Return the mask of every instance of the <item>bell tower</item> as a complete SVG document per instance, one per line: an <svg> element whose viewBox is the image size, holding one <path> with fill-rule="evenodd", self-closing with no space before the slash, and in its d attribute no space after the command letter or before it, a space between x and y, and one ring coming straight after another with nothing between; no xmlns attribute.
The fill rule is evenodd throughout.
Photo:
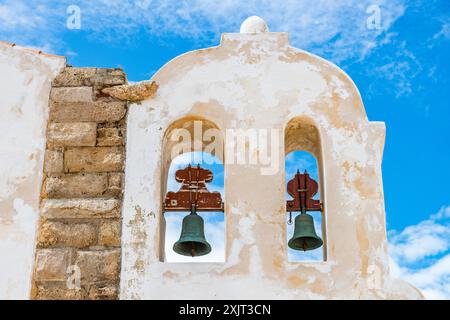
<svg viewBox="0 0 450 320"><path fill-rule="evenodd" d="M405 282L391 278L389 274L381 164L385 137L385 123L369 121L358 89L348 75L332 63L290 45L287 32L270 32L267 25L260 17L251 17L242 23L240 33L224 33L218 46L185 53L167 63L150 79L157 88L155 94L138 103L130 103L128 108L124 198L122 212L122 248L120 298L125 299L376 299L421 298L420 292ZM184 219L180 239L172 248L178 253L192 256L209 254L210 245L204 236L203 223L196 211L209 209L224 211L225 220L225 261L221 263L169 263L165 261L165 211L191 211ZM190 167L179 170L174 177L168 177L167 172L176 150L192 147L196 151L209 150L214 141L217 157L224 163L224 195L210 193L205 184L209 173L198 167ZM319 175L317 182L302 170L288 181L285 177L284 157L293 150L307 150L317 159ZM302 250L316 249L324 251L324 261L288 262L287 247ZM294 235L290 242L286 241L286 212L297 212ZM315 233L310 211L322 212L322 237ZM182 182L181 190L174 193L167 192L167 178ZM201 123L203 135L196 134L195 122ZM311 198L320 190L320 200ZM286 189L293 199L285 199Z"/></svg>

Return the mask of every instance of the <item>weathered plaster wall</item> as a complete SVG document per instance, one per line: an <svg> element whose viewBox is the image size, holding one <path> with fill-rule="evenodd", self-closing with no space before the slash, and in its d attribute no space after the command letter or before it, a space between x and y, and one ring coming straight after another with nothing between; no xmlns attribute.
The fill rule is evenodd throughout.
<svg viewBox="0 0 450 320"><path fill-rule="evenodd" d="M220 46L187 53L171 61L158 71L152 79L158 86L156 94L141 103L129 105L127 126L127 151L122 236L121 299L219 298L224 299L243 298L292 299L331 298L421 298L420 293L412 287L389 277L381 165L385 134L384 123L368 121L358 90L349 77L332 63L290 46L286 33L258 33L254 34L224 34ZM228 128L278 129L280 133L279 162L282 168L274 175L261 175L261 165L225 165L226 262L221 264L202 263L184 264L165 263L160 252L163 234L164 220L161 208L166 160L164 145L165 133L172 124L185 117L207 119L223 131ZM286 249L284 156L294 138L284 138L284 130L291 119L316 126L320 137L321 175L325 209L327 246L325 262L288 263Z"/></svg>
<svg viewBox="0 0 450 320"><path fill-rule="evenodd" d="M26 299L30 298L31 277L33 265L36 226L39 210L39 201L45 145L45 136L48 113L48 104L51 82L65 65L65 58L55 56L45 55L35 51L17 47L8 43L0 42L0 106L1 110L0 123L2 130L0 137L0 272L0 299Z"/></svg>

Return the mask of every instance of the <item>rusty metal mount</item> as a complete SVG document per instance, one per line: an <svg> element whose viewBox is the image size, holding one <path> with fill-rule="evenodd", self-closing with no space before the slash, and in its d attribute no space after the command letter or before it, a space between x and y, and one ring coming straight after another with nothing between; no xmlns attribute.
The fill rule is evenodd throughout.
<svg viewBox="0 0 450 320"><path fill-rule="evenodd" d="M176 171L175 176L176 181L182 183L178 192L167 192L163 205L164 211L177 212L182 212L191 211L193 207L196 212L224 212L224 205L219 192L210 192L205 185L213 180L213 175L210 170L201 168L198 164L195 168L188 164L188 167Z"/></svg>
<svg viewBox="0 0 450 320"><path fill-rule="evenodd" d="M323 207L321 201L312 198L318 191L318 183L313 179L309 175L306 170L302 175L298 170L294 177L294 178L289 181L287 185L287 191L289 195L293 197L293 200L286 200L286 211L290 212L301 211L299 212L316 211L323 211Z"/></svg>

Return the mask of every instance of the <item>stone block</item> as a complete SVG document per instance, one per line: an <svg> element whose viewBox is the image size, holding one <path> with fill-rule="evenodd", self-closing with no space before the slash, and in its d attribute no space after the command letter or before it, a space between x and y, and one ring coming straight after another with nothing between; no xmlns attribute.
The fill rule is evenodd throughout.
<svg viewBox="0 0 450 320"><path fill-rule="evenodd" d="M37 285L35 295L34 293L33 299L40 300L79 300L84 299L85 295L85 291L81 289L71 289L66 286L65 282L60 284L43 284Z"/></svg>
<svg viewBox="0 0 450 320"><path fill-rule="evenodd" d="M121 147L82 147L78 148L70 148L66 150L64 158L66 172L101 172L122 171L124 166L124 149Z"/></svg>
<svg viewBox="0 0 450 320"><path fill-rule="evenodd" d="M86 283L90 283L98 281L116 281L119 279L120 263L120 249L114 249L112 250L86 251L78 251L75 263L80 269L81 273L81 280L82 284Z"/></svg>
<svg viewBox="0 0 450 320"><path fill-rule="evenodd" d="M111 196L118 197L120 198L123 192L124 177L124 173L114 172L108 174L108 192Z"/></svg>
<svg viewBox="0 0 450 320"><path fill-rule="evenodd" d="M121 236L121 229L120 220L106 220L101 223L101 224L99 228L99 234L98 241L99 245L108 246L120 246Z"/></svg>
<svg viewBox="0 0 450 320"><path fill-rule="evenodd" d="M50 121L59 122L90 122L88 121L97 122L113 122L121 120L126 115L126 102L116 101L99 100L92 102L68 102L50 101L49 107L50 109L49 115Z"/></svg>
<svg viewBox="0 0 450 320"><path fill-rule="evenodd" d="M98 128L97 133L97 145L100 146L119 146L124 145L124 138L121 130L118 128L112 127L114 128Z"/></svg>
<svg viewBox="0 0 450 320"><path fill-rule="evenodd" d="M118 290L116 286L112 285L91 285L90 287L87 295L87 299L96 300L114 300L118 299Z"/></svg>
<svg viewBox="0 0 450 320"><path fill-rule="evenodd" d="M45 199L42 204L41 213L42 217L49 219L72 218L119 218L121 214L121 202L116 199L111 199L100 198L96 199Z"/></svg>
<svg viewBox="0 0 450 320"><path fill-rule="evenodd" d="M38 247L42 247L44 248L54 246L58 246L80 248L85 248L95 244L97 240L96 232L97 230L95 226L85 223L68 223L45 221L41 225L38 236Z"/></svg>
<svg viewBox="0 0 450 320"><path fill-rule="evenodd" d="M91 85L98 87L104 87L109 86L122 85L126 83L126 76L123 70L119 69L103 68L99 68L94 76L90 80Z"/></svg>
<svg viewBox="0 0 450 320"><path fill-rule="evenodd" d="M62 148L57 148L55 149L47 149L45 154L44 167L44 172L47 173L62 173L64 169L63 156L63 152Z"/></svg>
<svg viewBox="0 0 450 320"><path fill-rule="evenodd" d="M47 142L49 146L95 146L97 137L97 123L93 122L72 122L70 123L51 123L48 129Z"/></svg>
<svg viewBox="0 0 450 320"><path fill-rule="evenodd" d="M56 248L54 249L38 249L36 253L35 276L35 281L61 281L66 279L66 275L68 264L69 266L70 253L68 249L60 249Z"/></svg>
<svg viewBox="0 0 450 320"><path fill-rule="evenodd" d="M90 79L96 74L97 68L81 67L83 68L77 67L66 67L61 73L57 75L53 82L53 87L69 87L88 86L92 85Z"/></svg>
<svg viewBox="0 0 450 320"><path fill-rule="evenodd" d="M110 96L124 101L137 102L144 100L154 95L158 89L158 85L153 81L143 81L138 83L129 85L121 85L110 87L105 88L101 90L102 93Z"/></svg>
<svg viewBox="0 0 450 320"><path fill-rule="evenodd" d="M55 102L69 103L78 102L84 102L93 103L93 91L92 87L86 87L62 87L52 88L50 94L50 99Z"/></svg>
<svg viewBox="0 0 450 320"><path fill-rule="evenodd" d="M108 191L108 178L107 174L97 173L99 174L89 173L85 173L81 174L76 174L54 175L49 176L45 181L45 191L48 198L72 198L95 197L103 196Z"/></svg>
<svg viewBox="0 0 450 320"><path fill-rule="evenodd" d="M126 76L122 69L100 68L78 67L67 67L53 80L53 87L68 87L91 86L105 86L120 85L126 83Z"/></svg>

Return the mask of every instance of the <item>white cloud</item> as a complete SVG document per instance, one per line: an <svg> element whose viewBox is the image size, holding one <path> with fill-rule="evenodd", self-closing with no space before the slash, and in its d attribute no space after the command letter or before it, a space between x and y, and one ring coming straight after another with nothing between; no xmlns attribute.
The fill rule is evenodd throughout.
<svg viewBox="0 0 450 320"><path fill-rule="evenodd" d="M44 15L41 13L29 12L29 8L25 2L15 1L7 1L0 5L0 26L3 31L11 31L15 29L21 29L30 30L30 31L34 28L36 28L45 23L44 19Z"/></svg>
<svg viewBox="0 0 450 320"><path fill-rule="evenodd" d="M450 218L450 206L446 207L442 207L439 211L439 212L435 214L430 217L433 220L437 220L446 218Z"/></svg>
<svg viewBox="0 0 450 320"><path fill-rule="evenodd" d="M57 53L58 50L62 50L61 43L58 36L64 28L64 22L60 19L64 19L65 9L58 9L61 7L56 3L52 4L40 1L4 0L0 5L0 40L4 40L24 46L41 50L50 53Z"/></svg>
<svg viewBox="0 0 450 320"><path fill-rule="evenodd" d="M239 0L213 1L196 0L184 1L173 0L169 1L143 0L134 1L116 0L104 0L96 1L80 0L75 3L81 8L82 30L101 41L111 41L121 43L125 41L133 41L133 37L142 29L152 36L161 37L172 35L203 41L217 41L220 34L224 32L238 32L240 25L245 18L251 15L259 15L268 22L271 31L289 31L293 45L327 56L337 63L349 59L362 59L383 40L383 35L405 11L404 0L344 0L340 1L312 0L299 1L295 0L276 1L268 0L249 0L245 2ZM19 38L27 37L28 42L42 42L42 33L49 42L51 37L58 39L60 34L65 31L66 9L74 1L7 0L0 8L0 36L10 35ZM380 6L381 18L380 29L368 29L366 22L370 15L366 11L369 6L374 4Z"/></svg>
<svg viewBox="0 0 450 320"><path fill-rule="evenodd" d="M42 1L34 0L6 0L0 6L0 39L40 49L47 52L65 55L72 53L71 43L63 43L66 36L79 31L90 40L115 45L134 45L146 35L165 45L171 45L174 36L196 42L198 46L206 46L218 44L220 34L226 32L239 32L240 23L250 15L258 15L267 21L271 31L288 31L293 46L318 54L344 67L356 62L360 62L384 45L401 46L400 41L394 41L398 35L390 30L392 26L404 13L407 7L406 0L342 0L338 1L320 0L286 0L282 1L264 0L234 0L218 1L192 0L188 1L130 0L79 0L75 2L81 11L81 30L67 30L66 21L69 16L66 12L67 7L74 2L70 0L59 1L53 0ZM413 93L411 79L422 70L416 59L404 55L382 59L372 66L364 65L365 71L373 78L391 82L388 91L394 90L397 97ZM373 14L366 9L376 4L380 9L380 28L371 29L367 28L367 21ZM448 28L444 24L442 30L435 35L439 38L448 35ZM411 53L400 47L398 52Z"/></svg>
<svg viewBox="0 0 450 320"><path fill-rule="evenodd" d="M445 17L442 21L441 28L438 32L433 35L432 40L437 40L442 38L447 40L450 39L450 19L449 17Z"/></svg>
<svg viewBox="0 0 450 320"><path fill-rule="evenodd" d="M387 55L381 51L376 59L364 70L373 78L390 85L378 86L378 89L384 90L388 92L392 92L397 97L408 95L413 93L415 88L412 83L413 79L414 79L423 72L423 66L419 59L415 56L413 52L408 49L406 41L393 38L389 35L386 36L386 42L382 41L381 44L383 45L388 43L395 48L395 52L391 55ZM372 91L373 87L368 90Z"/></svg>
<svg viewBox="0 0 450 320"><path fill-rule="evenodd" d="M397 18L403 14L405 6L401 0L356 1L352 0L339 1L311 0L304 1L288 0L282 2L266 0L260 1L251 0L244 2L239 0L213 1L194 0L188 1L153 1L149 0L133 1L116 0L114 1L97 1L95 5L90 1L79 1L86 27L99 33L112 34L112 30L118 28L123 35L129 36L139 28L144 27L151 33L159 36L174 34L184 37L206 40L225 32L237 32L242 21L250 15L258 15L267 21L272 31L290 31L292 42L303 48L315 48L325 54L331 55L336 62L355 57L362 57L372 48L376 46L380 35L387 30ZM368 29L366 22L370 15L366 11L369 5L378 4L381 11L380 29ZM114 36L121 36L114 32Z"/></svg>
<svg viewBox="0 0 450 320"><path fill-rule="evenodd" d="M450 206L441 208L438 213L431 215L429 219L423 221L415 225L409 226L400 232L394 231L389 231L389 249L391 257L390 266L393 277L399 277L411 283L421 289L425 296L430 299L450 299Z"/></svg>
<svg viewBox="0 0 450 320"><path fill-rule="evenodd" d="M404 260L409 263L415 262L421 259L447 251L450 246L449 240L450 238L450 228L434 220L427 220L406 228L399 234L391 233L391 240L394 244L391 248L391 253L395 258Z"/></svg>

